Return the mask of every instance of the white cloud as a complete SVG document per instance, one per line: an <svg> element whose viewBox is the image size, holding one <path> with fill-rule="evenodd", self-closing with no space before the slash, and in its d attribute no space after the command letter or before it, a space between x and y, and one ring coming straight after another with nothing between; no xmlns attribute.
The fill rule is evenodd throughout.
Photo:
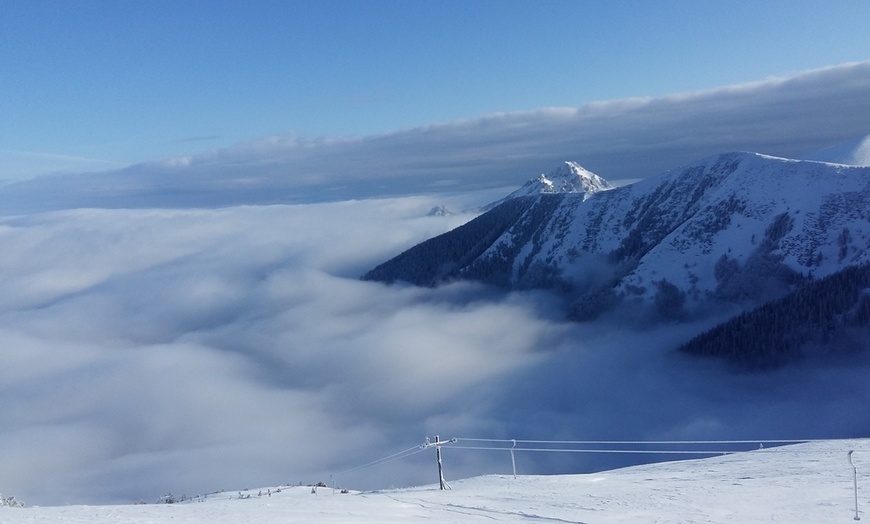
<svg viewBox="0 0 870 524"><path fill-rule="evenodd" d="M865 434L870 428L856 416L870 398L865 362L848 367L793 368L774 375L734 376L715 364L669 353L686 332L669 329L639 333L610 326L563 323L557 298L543 293L504 294L476 285L460 283L432 290L361 282L356 276L402 249L461 223L466 217L424 217L437 199L419 197L314 205L241 207L213 210L79 210L0 220L0 239L3 243L0 316L0 384L5 406L0 413L0 489L33 504L152 500L168 491L190 494L279 483L328 481L330 475L414 445L428 435L519 438L760 437L785 438ZM340 477L342 484L365 487L432 482L431 457L427 454ZM450 452L449 476L508 471L509 461L499 454L477 455ZM601 458L522 457L522 470L547 472L601 466Z"/></svg>
<svg viewBox="0 0 870 524"><path fill-rule="evenodd" d="M4 341L3 392L9 407L0 414L0 440L8 454L0 484L33 501L60 502L154 496L167 489L205 490L257 481L309 480L338 461L350 459L346 442L361 438L391 443L390 423L419 423L437 402L449 400L468 387L530 361L524 347L545 327L530 322L510 341L491 319L493 313L527 320L523 307L466 304L452 311L456 297L480 292L466 286L431 296L418 289L392 289L358 280L356 276L385 255L459 223L460 217L424 217L434 200L407 200L310 206L239 208L211 211L75 211L4 220L2 235L10 257L4 259L3 302L0 325ZM498 361L489 363L489 346L503 345ZM430 391L425 385L442 382L445 389ZM429 358L436 347L445 360Z"/></svg>
<svg viewBox="0 0 870 524"><path fill-rule="evenodd" d="M870 133L870 125L864 115L870 113L870 61L813 71L783 79L773 79L701 92L650 98L595 102L578 108L546 108L525 112L494 114L371 136L310 138L293 135L266 138L190 157L132 166L118 171L41 178L0 187L0 204L6 213L69 207L179 207L332 200L373 196L457 191L517 185L569 158L609 179L641 179L707 156L733 150L747 150L780 156L794 157Z"/></svg>

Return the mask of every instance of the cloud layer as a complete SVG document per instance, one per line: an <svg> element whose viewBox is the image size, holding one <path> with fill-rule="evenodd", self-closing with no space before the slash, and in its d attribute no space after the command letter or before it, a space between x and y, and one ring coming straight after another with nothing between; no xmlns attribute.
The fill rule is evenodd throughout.
<svg viewBox="0 0 870 524"><path fill-rule="evenodd" d="M792 158L870 133L866 114L870 114L870 61L809 72L785 79L774 79L702 92L653 98L607 101L574 108L548 108L526 112L497 114L371 136L311 138L296 136L271 137L191 157L176 158L110 172L45 177L0 187L0 209L10 213L78 207L175 207L335 200L383 195L422 194L515 186L569 158L610 180L644 178L707 156L733 150L746 150Z"/></svg>
<svg viewBox="0 0 870 524"><path fill-rule="evenodd" d="M420 442L425 436L566 439L700 438L793 438L867 436L870 425L859 416L870 398L866 359L792 367L770 375L733 375L716 363L675 355L671 349L705 326L680 325L638 332L613 322L594 325L564 323L558 298L542 293L503 294L477 285L456 284L432 290L361 282L357 276L411 245L456 226L470 216L426 217L435 204L462 210L498 199L508 191L467 192L515 185L569 158L610 179L642 178L710 154L738 148L791 157L870 132L870 62L866 62L708 92L494 115L374 136L314 139L290 136L260 140L204 154L105 172L49 177L0 186L0 389L7 404L0 413L0 491L36 504L152 500L168 491L189 494L270 484L336 480L354 488L433 482L430 453L350 473L340 473ZM517 457L523 473L570 471L620 465L626 458L550 455ZM450 477L509 471L505 452L446 451ZM410 193L430 196L323 202Z"/></svg>
<svg viewBox="0 0 870 524"><path fill-rule="evenodd" d="M672 348L701 326L677 326L639 333L614 324L590 326L563 322L557 298L543 293L502 294L476 285L456 284L432 290L358 281L360 273L416 242L460 224L468 216L426 217L426 211L443 199L410 197L311 205L237 207L215 210L79 210L0 219L3 253L0 257L0 387L6 405L0 413L0 491L34 504L152 500L169 491L177 495L276 484L335 480L348 487L377 487L434 482L432 453L348 473L341 473L421 442L425 436L517 438L799 438L867 435L870 425L859 415L870 399L866 361L791 368L771 375L732 375L717 364L672 354ZM449 478L510 470L508 454L445 450ZM518 455L521 473L575 471L612 465L625 459Z"/></svg>

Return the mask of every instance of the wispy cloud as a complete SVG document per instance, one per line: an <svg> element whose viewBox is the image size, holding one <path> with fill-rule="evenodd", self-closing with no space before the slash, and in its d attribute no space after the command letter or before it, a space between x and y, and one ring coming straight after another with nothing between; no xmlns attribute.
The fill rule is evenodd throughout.
<svg viewBox="0 0 870 524"><path fill-rule="evenodd" d="M202 142L218 140L224 138L220 135L206 135L202 136L197 136L178 139L174 142L178 143L197 142Z"/></svg>
<svg viewBox="0 0 870 524"><path fill-rule="evenodd" d="M50 160L55 160L72 163L103 164L113 166L120 166L127 165L123 162L114 160L81 156L49 152L31 151L0 149L0 155L18 156L23 157Z"/></svg>
<svg viewBox="0 0 870 524"><path fill-rule="evenodd" d="M49 180L57 180L69 173L94 172L98 171L115 170L127 165L129 163L110 159L43 151L35 151L12 149L0 149L0 162L3 166L3 179L0 179L0 185L9 184L41 174L53 173L47 176ZM69 207L62 204L54 207ZM52 186L52 182L48 182L48 186ZM0 203L0 208L5 207Z"/></svg>

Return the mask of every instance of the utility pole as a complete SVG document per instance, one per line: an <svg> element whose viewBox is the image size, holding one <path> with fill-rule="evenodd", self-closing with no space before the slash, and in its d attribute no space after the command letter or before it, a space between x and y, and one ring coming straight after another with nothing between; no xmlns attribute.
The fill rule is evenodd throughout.
<svg viewBox="0 0 870 524"><path fill-rule="evenodd" d="M510 451L513 473L513 478L516 479L517 477L515 459L514 450L516 446L516 440L512 438L511 443L512 441L512 446Z"/></svg>
<svg viewBox="0 0 870 524"><path fill-rule="evenodd" d="M438 469L440 490L450 489L444 478L443 473L442 457L441 452L440 437L436 434L435 439L436 453Z"/></svg>
<svg viewBox="0 0 870 524"><path fill-rule="evenodd" d="M857 521L860 520L858 506L858 499L857 476L857 469L852 460L852 456L855 450L850 450L848 453L848 458L849 462L853 469L853 481L854 493L855 511L855 515L853 520Z"/></svg>
<svg viewBox="0 0 870 524"><path fill-rule="evenodd" d="M422 448L435 447L436 449L436 455L438 470L440 490L447 490L451 489L444 478L442 460L441 447L446 444L454 443L458 439L454 438L447 441L441 441L439 435L436 434L434 443L429 441L428 436L425 440Z"/></svg>

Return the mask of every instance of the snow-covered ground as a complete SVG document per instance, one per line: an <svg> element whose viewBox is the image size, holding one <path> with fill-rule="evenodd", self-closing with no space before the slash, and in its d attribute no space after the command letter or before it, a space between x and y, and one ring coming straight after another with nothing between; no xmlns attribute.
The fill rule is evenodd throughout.
<svg viewBox="0 0 870 524"><path fill-rule="evenodd" d="M813 442L710 458L660 463L583 475L539 476L486 476L450 482L452 490L438 491L437 485L385 491L344 493L321 487L314 494L311 487L274 487L209 495L205 500L171 504L0 508L0 523L147 523L152 524L175 523L259 523L314 522L395 523L559 522L566 523L733 523L776 522L801 523L846 522L855 519L854 476L847 452L854 449L853 462L857 468L858 506L862 520L870 503L870 439Z"/></svg>
<svg viewBox="0 0 870 524"><path fill-rule="evenodd" d="M812 153L803 158L809 160L859 166L865 166L870 165L870 135L856 138Z"/></svg>

